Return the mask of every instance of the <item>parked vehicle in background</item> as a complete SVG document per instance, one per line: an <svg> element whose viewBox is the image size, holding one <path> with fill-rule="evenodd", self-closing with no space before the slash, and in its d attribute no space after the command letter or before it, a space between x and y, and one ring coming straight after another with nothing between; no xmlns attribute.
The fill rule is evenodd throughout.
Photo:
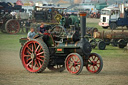
<svg viewBox="0 0 128 85"><path fill-rule="evenodd" d="M22 6L22 7L27 14L28 12L30 17L32 14L33 9L34 11L34 7L30 6Z"/></svg>
<svg viewBox="0 0 128 85"><path fill-rule="evenodd" d="M128 4L127 3L125 4L118 5L120 6L117 8L109 8L109 7L102 9L101 14L99 25L103 27L105 29L107 29L109 26L112 30L115 29L120 26L124 27L125 25L128 29Z"/></svg>
<svg viewBox="0 0 128 85"><path fill-rule="evenodd" d="M109 21L114 19L118 19L119 17L119 8L105 8L101 10L101 15L99 25L103 27L105 29L107 29L109 26ZM113 12L113 13L112 14L112 12Z"/></svg>

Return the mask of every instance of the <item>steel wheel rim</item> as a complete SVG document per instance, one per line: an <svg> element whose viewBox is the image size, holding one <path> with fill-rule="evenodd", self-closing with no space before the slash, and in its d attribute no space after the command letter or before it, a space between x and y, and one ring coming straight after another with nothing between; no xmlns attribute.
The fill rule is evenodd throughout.
<svg viewBox="0 0 128 85"><path fill-rule="evenodd" d="M100 58L95 55L91 55L88 60L88 63L86 67L88 71L93 72L91 73L96 73L100 68L100 66L101 60L99 59Z"/></svg>
<svg viewBox="0 0 128 85"><path fill-rule="evenodd" d="M19 32L20 26L18 22L19 21L13 20L9 22L8 21L7 28L7 32L11 34L14 34Z"/></svg>
<svg viewBox="0 0 128 85"><path fill-rule="evenodd" d="M44 56L44 51L41 45L36 41L30 41L26 43L22 50L22 61L23 65L28 71L33 72L38 72L41 68L43 66L45 57Z"/></svg>
<svg viewBox="0 0 128 85"><path fill-rule="evenodd" d="M70 73L74 74L78 73L81 67L81 62L78 56L76 55L71 55L67 58L66 65L67 69ZM74 59L74 57L75 57L75 58Z"/></svg>

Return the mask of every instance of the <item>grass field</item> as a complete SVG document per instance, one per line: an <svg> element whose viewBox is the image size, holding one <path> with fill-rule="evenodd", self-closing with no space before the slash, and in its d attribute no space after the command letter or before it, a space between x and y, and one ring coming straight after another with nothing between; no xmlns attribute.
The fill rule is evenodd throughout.
<svg viewBox="0 0 128 85"><path fill-rule="evenodd" d="M125 51L124 53L124 49L120 49L117 47L113 47L110 45L106 47L106 50L99 50L96 48L91 51L99 54L102 56L104 64L103 70L98 74L92 74L86 71L85 67L80 75L71 75L65 71L61 73L56 72L52 72L47 69L46 70L44 73L36 74L30 73L25 70L22 65L19 56L19 52L20 46L19 39L22 37L26 37L27 34L21 34L21 33L14 35L0 33L0 85L41 85L72 85L70 84L77 85L104 85L127 85L128 83L128 51ZM100 27L99 27L97 23L92 23L88 22L87 26L93 27L97 27L100 31L104 30Z"/></svg>

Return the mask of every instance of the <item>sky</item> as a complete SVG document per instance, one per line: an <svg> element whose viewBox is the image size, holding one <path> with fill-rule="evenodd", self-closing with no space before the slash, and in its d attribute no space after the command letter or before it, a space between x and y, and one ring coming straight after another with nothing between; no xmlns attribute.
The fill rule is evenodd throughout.
<svg viewBox="0 0 128 85"><path fill-rule="evenodd" d="M108 3L112 3L110 4L117 2L115 1L123 2L123 0L107 0L108 2ZM51 1L49 0L21 0L24 1L35 1L33 2L40 1ZM6 0L8 2L13 2L13 3L17 1L18 0ZM106 0L99 0L101 2L105 2ZM71 1L69 0L64 0L67 1ZM52 1L56 1L58 0L54 0ZM128 1L128 0L124 0L124 1ZM89 0L87 0L87 1L88 1ZM5 1L5 0L4 0L4 1Z"/></svg>
<svg viewBox="0 0 128 85"><path fill-rule="evenodd" d="M36 1L45 1L45 0L21 0L21 1L35 1L36 2ZM16 2L17 0L6 0L6 2ZM46 1L47 1L47 0Z"/></svg>

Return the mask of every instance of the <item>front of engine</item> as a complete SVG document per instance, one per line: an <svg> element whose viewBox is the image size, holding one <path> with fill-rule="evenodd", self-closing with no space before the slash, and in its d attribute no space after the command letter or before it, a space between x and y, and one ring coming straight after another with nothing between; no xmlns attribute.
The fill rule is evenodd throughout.
<svg viewBox="0 0 128 85"><path fill-rule="evenodd" d="M80 47L80 48L85 56L89 56L91 52L92 51L91 46L87 39L85 38L86 32L86 13L84 12L82 12L78 15L80 15L80 26L81 36L80 40L78 44Z"/></svg>

